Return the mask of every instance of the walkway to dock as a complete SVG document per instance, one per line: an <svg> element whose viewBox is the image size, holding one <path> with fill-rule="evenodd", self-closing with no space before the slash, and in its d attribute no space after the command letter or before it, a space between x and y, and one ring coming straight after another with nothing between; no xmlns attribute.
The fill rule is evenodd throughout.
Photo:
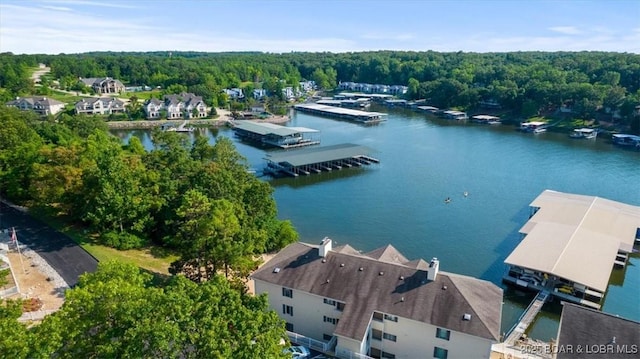
<svg viewBox="0 0 640 359"><path fill-rule="evenodd" d="M511 329L504 340L504 343L509 346L513 345L522 337L529 325L530 325L541 310L544 304L550 296L549 292L545 290L538 293L537 295L519 319L519 320Z"/></svg>

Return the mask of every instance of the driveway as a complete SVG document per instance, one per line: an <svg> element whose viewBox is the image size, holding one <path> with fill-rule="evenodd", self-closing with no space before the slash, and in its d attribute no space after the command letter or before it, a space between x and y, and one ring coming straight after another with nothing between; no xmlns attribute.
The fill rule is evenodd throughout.
<svg viewBox="0 0 640 359"><path fill-rule="evenodd" d="M15 227L19 243L26 245L40 255L67 283L71 287L76 285L81 274L96 271L98 261L66 235L56 230L39 220L24 212L0 202L0 229L10 229Z"/></svg>

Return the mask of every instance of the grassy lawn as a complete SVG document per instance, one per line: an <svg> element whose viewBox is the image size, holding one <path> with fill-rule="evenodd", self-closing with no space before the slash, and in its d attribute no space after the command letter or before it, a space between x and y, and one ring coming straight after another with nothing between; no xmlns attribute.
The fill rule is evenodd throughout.
<svg viewBox="0 0 640 359"><path fill-rule="evenodd" d="M89 96L78 96L58 91L54 90L51 90L50 94L46 96L62 102L74 104L84 98Z"/></svg>
<svg viewBox="0 0 640 359"><path fill-rule="evenodd" d="M116 260L133 264L141 268L154 273L165 275L169 274L168 270L170 263L178 259L178 255L162 247L152 246L143 249L119 250L99 244L95 239L96 235L70 225L57 218L53 217L49 214L43 211L32 211L31 214L38 218L57 230L67 235L80 245L99 261L103 261Z"/></svg>

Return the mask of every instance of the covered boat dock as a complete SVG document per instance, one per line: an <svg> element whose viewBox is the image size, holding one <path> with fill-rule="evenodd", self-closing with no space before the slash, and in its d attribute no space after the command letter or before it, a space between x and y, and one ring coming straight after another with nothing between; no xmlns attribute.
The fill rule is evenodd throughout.
<svg viewBox="0 0 640 359"><path fill-rule="evenodd" d="M337 145L302 149L294 152L282 151L275 152L268 154L266 158L267 164L264 172L276 175L284 174L296 177L301 174L308 175L325 171L340 170L344 168L358 167L375 163L379 163L379 160L370 156L372 151L369 147L353 144L340 144Z"/></svg>
<svg viewBox="0 0 640 359"><path fill-rule="evenodd" d="M505 260L508 270L502 279L506 282L537 291L548 291L551 295L564 300L599 309L608 286L610 276L614 266L625 266L630 253L634 252L634 246L640 239L640 207L626 204L602 198L546 190L531 203L532 214L529 220L519 231L525 236L522 241Z"/></svg>
<svg viewBox="0 0 640 359"><path fill-rule="evenodd" d="M299 111L305 112L318 115L344 119L365 124L371 124L378 123L384 120L383 116L388 115L384 113L363 111L318 104L298 104L293 107Z"/></svg>
<svg viewBox="0 0 640 359"><path fill-rule="evenodd" d="M310 133L316 133L320 131L303 127L289 127L268 123L262 123L250 121L236 121L233 130L236 136L242 139L285 149L315 145L321 142L318 140L307 138L303 135Z"/></svg>

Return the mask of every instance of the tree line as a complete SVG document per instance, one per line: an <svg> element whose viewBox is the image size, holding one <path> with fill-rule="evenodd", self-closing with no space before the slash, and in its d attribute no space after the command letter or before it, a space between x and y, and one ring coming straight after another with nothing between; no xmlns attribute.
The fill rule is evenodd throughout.
<svg viewBox="0 0 640 359"><path fill-rule="evenodd" d="M323 89L332 90L342 81L409 86L409 99L426 99L434 106L445 108L454 107L467 110L476 107L480 100L494 100L517 116L528 116L565 106L572 108L577 117L594 117L600 110L611 113L618 111L623 120L629 121L640 100L640 56L626 53L596 52L562 52L454 53L395 51L376 51L349 53L215 53L181 52L120 53L102 52L66 55L13 55L9 53L0 54L0 96L4 99L29 91L28 68L40 62L48 64L63 87L73 86L79 77L110 76L131 84L167 87L179 85L204 98L212 106L224 101L220 96L222 88L242 87L250 91L257 87L273 88L275 94L279 94L278 87L285 85L296 86L301 79L314 80Z"/></svg>

